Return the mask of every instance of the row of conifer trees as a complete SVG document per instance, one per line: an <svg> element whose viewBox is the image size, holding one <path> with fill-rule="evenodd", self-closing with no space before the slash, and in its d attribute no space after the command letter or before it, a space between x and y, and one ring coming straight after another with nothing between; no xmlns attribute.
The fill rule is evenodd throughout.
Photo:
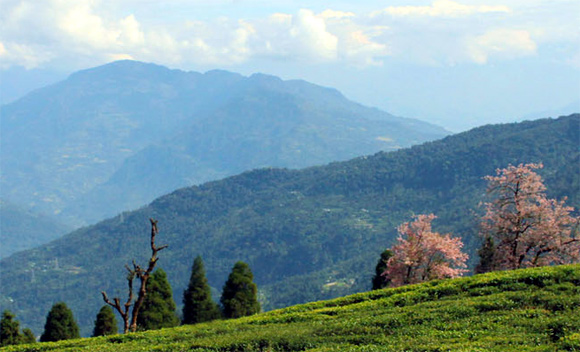
<svg viewBox="0 0 580 352"><path fill-rule="evenodd" d="M224 318L235 318L255 314L260 311L260 305L257 299L257 287L253 280L253 274L248 264L240 261L235 264L223 288L222 295L220 301L221 307L212 298L210 287L208 283L202 258L198 256L194 261L188 286L183 295L183 306L181 322L176 312L176 305L174 301L171 287L166 274L160 267L153 273L147 283L147 294L138 318L138 326L140 330L150 330L176 326L180 324L194 324ZM79 329L72 312L64 302L57 302L51 309L47 316L44 333L40 337L40 342L51 341L56 341L80 337ZM25 329L20 333L19 324L12 313L5 311L0 322L0 346L25 343L32 343L36 341L31 329ZM108 305L104 305L97 314L93 331L93 336L100 336L118 334L118 325L112 308Z"/></svg>
<svg viewBox="0 0 580 352"><path fill-rule="evenodd" d="M236 262L223 288L222 295L220 300L221 308L212 298L210 287L208 283L202 258L198 256L194 261L188 286L183 295L183 305L181 322L176 313L176 305L173 299L173 293L165 272L159 268L152 275L147 284L147 294L137 321L140 330L151 330L176 326L180 324L194 324L224 318L235 318L255 314L260 311L260 305L257 299L257 287L253 280L253 274L249 266L243 262ZM117 334L117 323L111 306L105 305L101 309L95 322L93 336Z"/></svg>

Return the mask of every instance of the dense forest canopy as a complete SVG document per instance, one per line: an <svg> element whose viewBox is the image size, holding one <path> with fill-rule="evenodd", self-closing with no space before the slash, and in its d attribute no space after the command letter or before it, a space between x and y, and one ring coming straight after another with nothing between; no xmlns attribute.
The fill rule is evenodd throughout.
<svg viewBox="0 0 580 352"><path fill-rule="evenodd" d="M159 258L179 302L189 278L191 261L198 255L203 255L209 283L215 289L221 288L232 265L239 260L249 263L260 292L260 302L264 310L370 289L375 263L381 252L393 243L396 237L396 227L416 214L433 213L439 217L432 223L435 231L462 237L466 251L471 255L470 266L475 264L473 257L481 241L476 235L478 219L483 210L477 205L485 199L485 177L510 164L541 162L545 165L539 173L543 176L549 197L560 199L567 195L568 204L578 209L580 201L578 164L580 139L580 114L565 117L483 127L411 148L301 170L261 169L195 187L181 189L154 201L148 206L76 231L59 240L33 250L19 253L1 262L0 273L1 286L0 309L11 309L25 325L39 331L40 319L55 301L64 300L73 310L86 336L90 334L94 317L102 303L99 292L124 292L123 267L133 259L143 262L148 246L148 218L153 217L159 220L159 240L170 245Z"/></svg>

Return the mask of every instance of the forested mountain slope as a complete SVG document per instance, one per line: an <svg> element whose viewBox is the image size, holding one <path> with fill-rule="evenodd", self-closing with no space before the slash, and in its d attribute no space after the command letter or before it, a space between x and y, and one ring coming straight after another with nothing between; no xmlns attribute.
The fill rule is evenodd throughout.
<svg viewBox="0 0 580 352"><path fill-rule="evenodd" d="M37 214L6 201L0 199L0 212L1 216L0 223L0 258L3 258L12 253L34 247L41 243L45 243L57 238L69 232L73 229L57 221L54 217L43 214Z"/></svg>
<svg viewBox="0 0 580 352"><path fill-rule="evenodd" d="M63 300L74 310L85 334L89 332L95 315L102 303L99 292L104 289L111 295L125 296L124 266L134 258L143 263L149 253L149 217L158 218L160 231L157 244L168 244L169 248L162 252L159 264L167 273L173 288L176 302L180 302L194 257L199 254L203 256L210 284L219 291L233 264L240 259L250 264L261 292L263 308L269 309L367 290L380 252L396 239L396 226L416 214L433 212L439 217L433 224L437 232L451 232L462 237L471 256L480 243L476 236L478 204L485 199L485 181L481 178L508 164L543 162L545 167L541 171L550 197L569 197L567 203L578 209L580 198L578 165L580 140L580 114L565 117L512 124L486 126L415 147L302 170L262 169L198 186L181 189L155 200L148 206L76 231L60 239L33 250L18 253L0 262L1 309L10 308L21 320L22 324L40 330L46 313L54 302Z"/></svg>
<svg viewBox="0 0 580 352"><path fill-rule="evenodd" d="M134 61L119 61L75 73L64 81L36 91L0 109L1 187L2 197L24 208L58 216L61 220L74 225L93 223L124 210L137 208L176 188L198 184L259 167L283 167L298 168L347 159L383 150L392 150L448 135L445 129L416 120L401 118L350 101L337 91L301 81L284 81L276 77L258 74L248 77L224 71L186 72Z"/></svg>

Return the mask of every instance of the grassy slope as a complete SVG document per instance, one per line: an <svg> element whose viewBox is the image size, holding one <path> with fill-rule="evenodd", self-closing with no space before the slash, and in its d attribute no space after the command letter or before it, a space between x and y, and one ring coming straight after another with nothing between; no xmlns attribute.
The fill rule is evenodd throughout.
<svg viewBox="0 0 580 352"><path fill-rule="evenodd" d="M580 264L494 273L459 279L436 281L418 285L367 292L327 301L309 303L235 320L222 321L134 334L11 347L1 350L6 351L244 351L477 351L531 351L580 350Z"/></svg>

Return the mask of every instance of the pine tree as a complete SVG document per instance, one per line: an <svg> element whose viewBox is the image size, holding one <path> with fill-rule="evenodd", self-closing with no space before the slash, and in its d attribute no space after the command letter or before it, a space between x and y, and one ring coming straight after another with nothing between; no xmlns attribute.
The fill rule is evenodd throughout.
<svg viewBox="0 0 580 352"><path fill-rule="evenodd" d="M492 236L487 236L484 241L481 248L477 251L480 258L480 262L476 266L474 270L475 274L478 274L490 272L494 270L495 245Z"/></svg>
<svg viewBox="0 0 580 352"><path fill-rule="evenodd" d="M95 324L93 332L93 337L111 335L118 334L118 328L114 313L111 307L106 305L101 308L96 317Z"/></svg>
<svg viewBox="0 0 580 352"><path fill-rule="evenodd" d="M260 305L257 299L257 287L253 280L253 275L248 264L241 262L237 262L234 266L223 288L221 301L225 318L236 318L255 314L260 311Z"/></svg>
<svg viewBox="0 0 580 352"><path fill-rule="evenodd" d="M201 257L197 256L194 261L189 284L183 295L183 315L182 324L193 324L218 319L221 315L218 305L212 300L210 287L208 284L203 262Z"/></svg>
<svg viewBox="0 0 580 352"><path fill-rule="evenodd" d="M22 342L23 344L27 344L36 343L36 338L32 331L28 328L26 328L22 330Z"/></svg>
<svg viewBox="0 0 580 352"><path fill-rule="evenodd" d="M0 322L0 346L16 345L21 343L21 337L19 333L19 322L15 318L13 314L7 310L5 310L2 315Z"/></svg>
<svg viewBox="0 0 580 352"><path fill-rule="evenodd" d="M377 263L375 270L375 275L372 281L372 288L373 290L385 288L389 285L390 281L384 274L387 268L387 263L389 259L393 256L393 252L388 249L381 253L380 259Z"/></svg>
<svg viewBox="0 0 580 352"><path fill-rule="evenodd" d="M44 333L40 337L40 342L56 341L76 338L80 337L78 325L74 319L72 311L67 306L64 302L60 302L53 305L47 316Z"/></svg>
<svg viewBox="0 0 580 352"><path fill-rule="evenodd" d="M179 325L179 319L175 313L176 305L174 301L171 287L169 283L165 272L159 268L152 274L147 283L146 288L146 295L137 320L137 324L140 330L151 330L172 327Z"/></svg>

